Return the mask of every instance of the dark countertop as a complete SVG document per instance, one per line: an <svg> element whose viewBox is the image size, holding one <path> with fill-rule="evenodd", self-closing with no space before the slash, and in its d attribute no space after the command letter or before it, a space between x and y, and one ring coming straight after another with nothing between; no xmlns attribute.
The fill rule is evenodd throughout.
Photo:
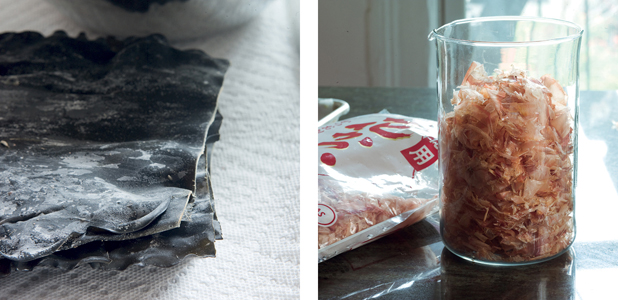
<svg viewBox="0 0 618 300"><path fill-rule="evenodd" d="M368 88L364 87L358 88L320 87L318 91L318 98L332 98L344 100L349 103L351 107L350 112L341 118L342 119L366 114L375 113L385 109L392 113L417 117L433 120L435 120L437 115L437 93L435 89L427 88Z"/></svg>
<svg viewBox="0 0 618 300"><path fill-rule="evenodd" d="M452 254L444 248L439 234L438 217L434 215L403 230L354 250L342 254L318 265L319 299L364 299L368 298L391 299L609 299L615 296L615 280L618 276L618 231L615 221L618 205L618 129L614 129L611 121L618 121L618 91L581 91L580 96L580 120L578 150L578 180L576 194L576 241L568 252L550 261L527 266L509 267L489 267L468 262ZM387 110L392 113L435 120L437 115L437 92L430 88L349 88L321 87L318 91L319 98L333 98L345 100L350 104L350 112L341 119Z"/></svg>

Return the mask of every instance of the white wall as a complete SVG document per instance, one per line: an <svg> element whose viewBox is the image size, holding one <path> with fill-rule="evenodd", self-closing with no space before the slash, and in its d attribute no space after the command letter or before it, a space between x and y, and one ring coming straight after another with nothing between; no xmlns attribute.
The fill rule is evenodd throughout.
<svg viewBox="0 0 618 300"><path fill-rule="evenodd" d="M367 61L366 14L369 0L320 0L318 10L318 38L319 42L318 49L318 62L319 85L330 86L367 86L369 81Z"/></svg>
<svg viewBox="0 0 618 300"><path fill-rule="evenodd" d="M319 0L319 78L318 82L320 86L372 86L395 87L422 87L435 85L435 47L427 39L429 32L439 26L440 14L439 1L428 0Z"/></svg>

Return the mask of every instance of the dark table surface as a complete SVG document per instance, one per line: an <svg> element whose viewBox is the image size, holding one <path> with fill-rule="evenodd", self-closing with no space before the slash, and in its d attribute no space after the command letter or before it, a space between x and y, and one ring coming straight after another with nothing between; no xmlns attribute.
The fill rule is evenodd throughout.
<svg viewBox="0 0 618 300"><path fill-rule="evenodd" d="M444 248L439 233L437 215L433 215L418 223L360 248L344 253L319 264L319 299L364 299L368 298L389 299L618 299L618 231L618 126L614 127L612 121L618 121L618 91L581 91L580 96L580 117L578 151L578 168L575 217L576 223L576 239L569 251L555 259L534 265L513 267L489 267L468 262L452 254ZM350 88L320 87L318 94L320 98L334 98L348 101L351 111L340 119L378 112L385 108L392 113L435 120L437 115L437 95L434 88Z"/></svg>

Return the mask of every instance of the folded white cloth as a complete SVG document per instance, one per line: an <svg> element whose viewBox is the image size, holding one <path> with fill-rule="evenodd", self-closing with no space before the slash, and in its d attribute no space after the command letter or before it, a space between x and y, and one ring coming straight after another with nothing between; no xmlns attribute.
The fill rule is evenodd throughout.
<svg viewBox="0 0 618 300"><path fill-rule="evenodd" d="M300 281L299 276L299 189L300 185L299 146L299 64L298 25L291 19L298 16L297 12L290 13L290 7L298 7L297 0L292 5L286 0L277 0L267 7L259 17L242 27L210 38L174 45L183 49L198 48L215 57L226 58L231 62L219 100L219 107L224 119L221 131L221 140L215 144L211 165L213 187L217 213L222 225L224 240L216 242L217 258L192 258L175 267L163 268L133 266L124 271L102 271L83 266L66 273L53 268L41 267L31 272L15 272L8 276L0 277L0 299L152 299L282 299L299 298ZM0 32L34 30L48 35L57 30L64 30L72 37L84 30L90 39L99 35L82 29L53 6L41 0L0 0Z"/></svg>

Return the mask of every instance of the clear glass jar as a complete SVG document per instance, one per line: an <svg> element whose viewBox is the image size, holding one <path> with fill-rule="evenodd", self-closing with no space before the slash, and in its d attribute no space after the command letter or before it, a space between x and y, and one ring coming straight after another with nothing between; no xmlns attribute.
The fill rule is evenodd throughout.
<svg viewBox="0 0 618 300"><path fill-rule="evenodd" d="M436 41L438 60L438 113L440 156L440 200L441 236L446 247L459 257L481 263L500 265L517 265L534 263L547 260L564 253L574 241L575 233L574 207L577 166L577 134L579 91L578 84L578 68L582 29L574 23L554 19L517 17L493 17L454 21L431 32L428 39Z"/></svg>

